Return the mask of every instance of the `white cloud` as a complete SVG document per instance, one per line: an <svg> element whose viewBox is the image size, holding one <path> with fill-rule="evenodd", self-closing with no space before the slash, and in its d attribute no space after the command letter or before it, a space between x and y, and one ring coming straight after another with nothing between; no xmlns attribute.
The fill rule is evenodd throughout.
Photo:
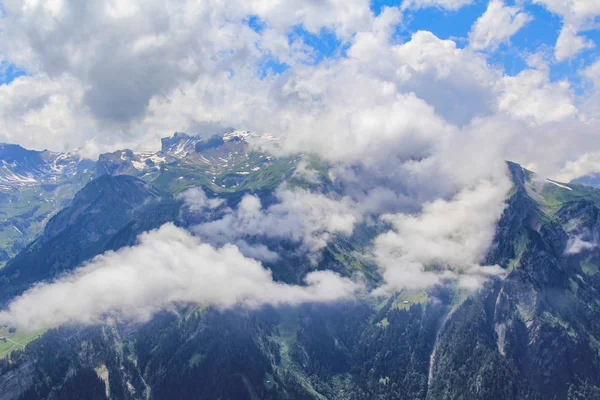
<svg viewBox="0 0 600 400"><path fill-rule="evenodd" d="M580 26L593 19L595 16L600 15L600 3L595 0L532 0L533 3L541 5L545 7L550 11L563 17L565 21L576 26Z"/></svg>
<svg viewBox="0 0 600 400"><path fill-rule="evenodd" d="M397 8L387 8L377 17L360 18L371 13L357 0L356 18L348 16L337 22L333 12L316 13L314 4L283 2L278 5L250 1L249 6L222 5L209 12L204 6L185 2L162 13L153 11L163 3L143 7L101 6L93 2L78 9L66 2L55 18L39 4L23 10L18 2L10 3L14 16L3 21L6 53L32 67L32 75L0 87L0 118L2 139L30 147L63 150L79 147L89 156L116 148L150 149L159 147L159 138L176 130L193 132L207 124L239 127L286 137L283 149L290 151L316 152L330 161L358 162L397 181L410 179L411 170L384 162L393 159L401 164L411 159L424 159L437 151L438 143L460 136L468 125L478 119L509 115L508 126L522 120L536 124L569 123L568 131L579 132L578 110L567 81L552 82L543 67L527 70L514 77L504 75L500 67L489 64L485 56L457 46L453 40L441 40L428 31L416 31L406 43L400 43L392 36L402 17ZM356 32L347 38L347 55L308 66L300 61L313 56L305 44L288 41L283 26L309 19L316 29L335 27L341 38L346 30ZM90 91L107 91L106 102L123 113L126 108L110 103L120 92L111 90L102 79L111 81L144 110L141 116L124 124L108 122L89 106ZM258 79L256 68L267 53L292 64L285 74ZM110 42L119 35L118 45L105 56L119 59L128 68L114 67L95 50ZM72 29L70 22L89 19L90 33L77 32L55 45L52 41ZM265 22L265 28L257 34L242 22L249 12L256 14ZM164 92L153 84L159 78L144 74L145 69L167 73ZM47 31L38 34L45 48L38 48L29 35L43 25ZM548 162L535 151L522 155L528 163ZM104 78L92 80L92 68L104 68ZM338 2L325 2L324 8L343 7ZM572 152L553 161L560 166ZM444 187L436 194L447 194L456 188ZM61 71L46 69L43 59ZM210 57L194 52L199 45ZM531 134L521 130L523 142ZM150 92L137 92L137 84ZM497 157L510 157L511 150ZM435 190L423 197L432 199ZM122 50L125 57L113 57ZM188 46L189 39L199 42ZM595 110L591 102L586 110Z"/></svg>
<svg viewBox="0 0 600 400"><path fill-rule="evenodd" d="M499 109L507 112L518 118L526 119L538 124L546 124L561 121L576 116L578 111L573 103L569 81L550 82L547 71L532 69L526 69L514 77L508 76L503 78L499 86L502 93L499 99Z"/></svg>
<svg viewBox="0 0 600 400"><path fill-rule="evenodd" d="M573 237L569 238L565 252L567 254L577 254L583 251L595 248L598 245L584 240L582 235L578 235Z"/></svg>
<svg viewBox="0 0 600 400"><path fill-rule="evenodd" d="M532 0L533 3L541 5L545 7L550 11L562 17L563 21L563 27L557 40L555 48L555 57L558 62L569 58L583 50L595 47L595 43L577 34L581 31L592 29L598 29L595 25L595 20L600 14L600 2L593 0Z"/></svg>
<svg viewBox="0 0 600 400"><path fill-rule="evenodd" d="M583 70L582 73L583 76L588 79L598 88L600 88L600 58L599 58L592 64Z"/></svg>
<svg viewBox="0 0 600 400"><path fill-rule="evenodd" d="M110 318L145 321L158 311L171 308L178 303L193 303L227 308L239 305L254 307L266 304L278 305L333 301L353 296L361 289L360 285L328 271L312 272L305 278L306 286L288 285L273 281L270 271L266 269L257 261L244 257L235 246L229 245L217 249L202 243L184 230L167 223L159 229L141 235L138 245L107 253L97 257L71 275L49 284L40 284L14 300L5 311L0 312L0 323L28 330L36 330L65 323L95 324Z"/></svg>
<svg viewBox="0 0 600 400"><path fill-rule="evenodd" d="M394 229L376 238L374 253L376 260L382 269L386 283L377 291L393 291L405 288L426 288L434 285L445 279L456 280L462 285L472 287L473 280L481 282L489 275L502 275L502 269L492 266L484 267L479 266L494 236L496 221L500 218L505 206L504 202L497 199L504 199L510 187L510 181L506 178L493 182L485 181L471 189L466 189L458 194L451 200L438 200L424 205L422 213L417 215L398 214L384 216L385 220L392 224Z"/></svg>
<svg viewBox="0 0 600 400"><path fill-rule="evenodd" d="M569 25L564 25L556 42L555 51L555 59L560 62L573 57L584 50L594 48L595 46L594 42L582 36L577 35L576 29Z"/></svg>
<svg viewBox="0 0 600 400"><path fill-rule="evenodd" d="M491 0L485 13L474 23L469 34L469 39L470 47L475 50L496 50L499 44L506 42L525 25L533 19L530 15L522 11L520 7L516 6L506 6L503 0Z"/></svg>
<svg viewBox="0 0 600 400"><path fill-rule="evenodd" d="M96 0L79 3L59 2L60 6L50 7L44 2L26 2L11 0L2 3L6 11L0 33L0 51L11 61L35 75L46 76L53 80L70 80L75 82L80 92L68 99L79 105L78 113L86 113L106 131L122 127L126 132L146 115L151 101L156 98L166 98L182 85L201 79L255 65L265 54L292 63L306 58L309 51L300 41L288 42L287 31L291 26L300 25L314 34L326 28L346 41L354 32L370 27L373 17L367 0L308 2L297 1L265 2L260 0L223 2L216 0L200 2L188 0L170 4L160 1L130 2L125 7L116 1L107 2ZM266 22L267 27L261 35L253 31L243 20L252 14Z"/></svg>
<svg viewBox="0 0 600 400"><path fill-rule="evenodd" d="M594 152L586 153L582 155L577 159L572 161L568 161L560 172L556 174L555 179L561 182L569 182L577 178L600 172L600 153Z"/></svg>
<svg viewBox="0 0 600 400"><path fill-rule="evenodd" d="M38 285L11 302L7 310L0 312L0 323L28 330L34 330L65 323L96 324L109 319L145 321L160 310L170 309L180 302L221 307L296 304L308 302L328 302L356 296L364 290L362 285L328 271L312 272L305 277L306 286L290 285L274 282L270 272L257 261L246 257L255 257L275 263L279 257L263 245L249 245L242 239L237 239L242 248L232 245L238 235L262 234L287 237L305 242L310 247L320 249L327 239L325 230L350 233L355 218L340 213L339 208L344 206L344 200L337 202L320 195L279 191L282 202L262 210L258 198L246 195L235 212L234 220L227 217L196 229L201 234L226 236L223 247L215 248L180 228L167 224L156 230L140 235L138 245L98 256L71 274L51 283ZM382 218L394 228L376 239L373 252L387 282L375 294L405 288L425 288L447 280L456 281L462 288L475 289L489 276L503 274L497 267L479 265L493 237L495 223L504 208L504 197L511 183L505 175L498 180L482 182L474 188L463 190L450 200L438 200L425 204L420 214L390 214Z"/></svg>
<svg viewBox="0 0 600 400"><path fill-rule="evenodd" d="M591 126L597 126L600 121L600 59L598 59L590 65L579 71L581 76L587 84L587 89L583 95L579 108L580 108L581 119L588 123Z"/></svg>
<svg viewBox="0 0 600 400"><path fill-rule="evenodd" d="M318 33L321 29L326 28L335 32L342 38L349 38L354 32L368 28L372 21L373 17L368 0L326 0L317 2L311 1L296 1L292 0L276 1L253 0L253 1L241 1L231 7L238 7L249 14L257 15L276 28L283 30L291 26L302 24L310 33Z"/></svg>
<svg viewBox="0 0 600 400"><path fill-rule="evenodd" d="M86 116L80 105L83 91L76 80L66 78L51 80L44 74L34 76L22 76L17 78L8 85L0 85L0 117L2 121L3 129L1 134L3 141L31 145L38 149L49 148L53 150L71 150L82 143L79 137L82 128L88 129L90 133L97 133L92 120Z"/></svg>
<svg viewBox="0 0 600 400"><path fill-rule="evenodd" d="M225 203L224 199L218 198L208 198L203 190L199 187L195 187L186 190L178 195L177 199L183 200L185 205L190 212L196 213L204 211L208 209L215 209L219 207Z"/></svg>
<svg viewBox="0 0 600 400"><path fill-rule="evenodd" d="M288 240L300 244L302 252L307 253L313 262L317 261L321 251L327 244L333 234L338 233L347 235L351 234L357 221L357 213L353 204L347 199L333 199L321 194L314 194L302 189L291 190L284 188L279 188L276 193L279 202L263 208L258 197L251 195L244 196L237 209L225 215L220 219L204 223L191 229L206 242L219 246L229 243L235 243L248 237L262 237ZM248 248L246 242L241 248L245 255L252 256L258 250L256 247ZM263 246L259 249L264 252L267 248ZM274 255L266 253L271 260ZM246 254L245 249L251 250Z"/></svg>

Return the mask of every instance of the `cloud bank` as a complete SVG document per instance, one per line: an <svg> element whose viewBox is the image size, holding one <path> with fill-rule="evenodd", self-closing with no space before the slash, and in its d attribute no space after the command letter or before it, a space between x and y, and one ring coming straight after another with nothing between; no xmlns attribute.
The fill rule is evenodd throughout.
<svg viewBox="0 0 600 400"><path fill-rule="evenodd" d="M469 288L476 288L489 276L503 274L503 270L496 266L481 267L479 263L483 260L495 233L495 225L504 210L505 205L497 199L504 199L511 186L504 181L494 182L484 182L471 189L466 189L451 200L438 200L424 205L422 213L415 215L400 214L383 216L383 219L392 224L393 229L377 237L374 250L375 258L378 264L382 269L385 283L377 292L393 291L404 288L426 288L437 284L446 279L458 282L459 286Z"/></svg>
<svg viewBox="0 0 600 400"><path fill-rule="evenodd" d="M274 282L270 271L264 268L258 261L244 257L236 246L226 245L218 249L204 243L184 230L167 223L159 229L141 235L138 245L98 256L71 275L49 284L38 285L13 301L6 311L0 312L0 324L7 324L21 329L34 330L65 323L96 324L110 317L125 320L145 321L158 311L170 308L177 303L183 302L227 308L239 305L254 307L266 304L274 305L332 301L353 296L362 289L360 285L329 271L313 272L307 275L305 287Z"/></svg>
<svg viewBox="0 0 600 400"><path fill-rule="evenodd" d="M297 241L314 262L334 233L350 235L357 220L357 204L346 199L338 201L300 189L281 188L277 193L280 202L263 209L258 197L247 195L235 210L230 210L221 218L191 228L199 236L193 236L186 230L167 224L156 230L140 235L137 245L98 256L71 274L54 282L38 285L13 301L6 311L0 312L0 323L28 330L34 330L65 323L95 324L111 319L145 321L158 311L172 308L178 303L191 303L227 308L239 305L254 307L266 304L275 305L333 301L366 294L361 284L327 271L311 272L305 277L306 286L284 284L273 281L271 273L258 260L275 263L280 256L262 243L247 244L246 239L254 235ZM484 181L472 188L463 190L450 200L438 200L425 204L419 214L400 213L383 215L380 220L391 225L392 229L376 237L372 254L386 282L372 294L383 295L405 288L422 289L453 280L462 288L477 289L489 276L500 276L504 272L497 266L479 266L494 236L495 225L504 208L503 200L510 186L505 179L494 182ZM192 189L183 196L190 205L206 204L206 196L198 189Z"/></svg>
<svg viewBox="0 0 600 400"><path fill-rule="evenodd" d="M581 35L600 13L595 1L534 0L514 6L493 0L471 28L471 47L461 48L459 38L442 40L430 32L417 30L397 36L409 15L429 6L458 11L474 2L457 0L403 1L399 7L385 7L377 16L367 0L309 2L217 1L198 2L181 0L171 5L158 1L139 2L91 1L79 4L65 1L43 2L5 1L0 32L0 57L29 73L0 88L0 138L32 148L73 149L90 156L120 148L150 149L159 147L159 139L176 131L196 132L207 126L232 126L286 137L289 151L318 151L334 159L369 159L376 153L397 149L390 157L422 158L431 154L431 144L445 139L449 132L463 135L465 127L486 120L507 122L502 134L508 138L500 156L538 167L543 175L552 175L593 146L600 145L596 134L599 102L594 86L575 96L573 82L552 76L550 61L527 65L520 73L510 74L485 55L474 53L474 49L492 50L505 42L531 19L524 6L537 3L558 16L563 26L555 51L558 60L589 48L592 43ZM311 37L328 34L340 50L326 58L309 43ZM280 65L286 72L276 73L270 65ZM503 146L492 139L485 146ZM555 146L557 135L566 147ZM533 122L540 128L529 129Z"/></svg>
<svg viewBox="0 0 600 400"><path fill-rule="evenodd" d="M357 220L356 206L347 199L333 199L321 194L315 194L303 189L291 190L281 186L276 193L278 202L264 209L259 198L253 195L245 195L236 210L226 214L222 218L192 227L192 231L205 241L217 246L222 246L228 243L237 243L244 254L267 261L274 260L274 255L263 245L260 250L245 243L244 238L252 236L291 241L300 245L300 252L305 253L313 263L317 263L321 250L326 246L332 235L337 233L351 235Z"/></svg>

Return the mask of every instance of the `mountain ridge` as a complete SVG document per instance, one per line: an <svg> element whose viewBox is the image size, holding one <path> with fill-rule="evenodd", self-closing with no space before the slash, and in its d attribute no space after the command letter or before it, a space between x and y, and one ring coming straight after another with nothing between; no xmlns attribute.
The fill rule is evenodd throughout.
<svg viewBox="0 0 600 400"><path fill-rule="evenodd" d="M502 266L507 276L490 278L478 292L470 293L449 284L422 291L405 290L384 297L362 298L325 305L309 304L298 307L270 307L226 310L182 304L142 324L112 324L101 328L61 327L49 331L22 350L12 350L5 366L0 365L0 382L17 369L25 385L3 398L48 398L69 391L105 399L107 387L111 398L159 398L204 396L208 398L409 399L463 398L468 399L593 399L600 390L600 251L596 244L570 252L576 238L591 244L600 234L600 190L577 184L564 184L544 179L510 161L506 166L514 183L484 264ZM0 291L4 302L36 283L50 280L103 252L134 245L138 235L168 222L183 226L190 223L177 196L188 187L201 185L209 196L220 195L226 206L235 206L243 194L251 193L267 200L280 183L292 179L300 158L278 159L257 156L242 140L209 139L173 164L160 167L157 176L101 175L78 191L68 207L56 214L46 225L44 233L0 271ZM376 287L379 278L376 267L351 257L362 241L367 243L378 233L359 226L356 237L333 236L315 269L329 269L350 277L357 271ZM268 265L277 281L301 284L310 264L290 256ZM223 186L223 178L238 171L239 164L253 171ZM277 239L269 245L292 249L294 245ZM204 160L210 156L223 171L212 170ZM177 143L189 143L190 138L179 135L173 148L182 149ZM59 367L52 360L57 352L63 355Z"/></svg>

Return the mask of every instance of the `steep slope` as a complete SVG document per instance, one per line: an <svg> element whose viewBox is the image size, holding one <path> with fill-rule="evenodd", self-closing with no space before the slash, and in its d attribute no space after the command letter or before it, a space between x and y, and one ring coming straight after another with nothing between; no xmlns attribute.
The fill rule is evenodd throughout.
<svg viewBox="0 0 600 400"><path fill-rule="evenodd" d="M48 151L36 151L24 149L22 146L0 143L0 184L3 190L7 187L20 187L40 184L44 183L48 184L63 181L78 174L83 169L91 166L91 161L83 159L75 154L65 153L56 153Z"/></svg>
<svg viewBox="0 0 600 400"><path fill-rule="evenodd" d="M65 153L42 152L27 150L17 145L0 144L0 267L21 250L41 232L45 223L51 215L64 207L74 194L95 176L94 163L73 154Z"/></svg>
<svg viewBox="0 0 600 400"><path fill-rule="evenodd" d="M592 175L588 175L581 177L577 178L571 181L571 183L585 185L597 188L600 188L600 174L590 174Z"/></svg>
<svg viewBox="0 0 600 400"><path fill-rule="evenodd" d="M24 251L9 262L5 269L0 271L0 298L7 299L36 281L51 279L63 271L74 268L90 258L106 250L134 244L136 236L140 233L158 227L168 221L177 221L180 203L172 197L190 187L200 186L209 194L217 193L233 206L247 193L257 194L264 198L271 196L274 189L287 179L292 184L303 184L302 180L292 176L302 157L276 159L266 154L255 151L248 141L272 140L244 131L232 131L205 139L180 133L163 140L162 150L155 153L142 153L125 150L100 156L95 172L84 169L86 180L98 173L100 178L92 181L70 201L71 191L78 187L75 183L59 181L52 187L55 193L65 194L61 205L70 205L50 219L59 205L52 201L44 208L38 204L45 199L23 200L30 190L46 189L48 185L20 187L16 192L19 197L18 204L6 206L29 224L38 223L23 240L36 238L39 231L47 224L43 234L27 247ZM299 260L290 260L289 264L276 270L276 274L290 281L301 279L307 272L307 268L296 270ZM35 159L36 163L44 166L42 154L18 148L17 154L24 160ZM342 268L340 255L331 253L330 263ZM22 249L18 246L14 246L7 257ZM4 222L8 229L15 218ZM73 180L79 185L85 183L84 179ZM13 227L15 232L22 233L19 225ZM332 251L338 251L334 242ZM23 161L18 165L30 165ZM81 176L75 174L73 179Z"/></svg>
<svg viewBox="0 0 600 400"><path fill-rule="evenodd" d="M275 159L264 153L256 152L250 143L261 144L270 143L275 140L268 136L260 136L247 131L236 131L232 129L207 139L178 132L171 137L163 138L161 151L138 152L126 149L100 155L96 162L84 159L74 154L27 150L17 145L0 144L0 268L40 234L50 217L69 203L77 191L97 176L108 175L131 175L152 183L157 187L175 194L191 186L201 186L209 192L216 192L235 197L241 193L274 188L286 177L290 176L299 159Z"/></svg>
<svg viewBox="0 0 600 400"><path fill-rule="evenodd" d="M167 221L175 220L180 205L168 194L157 190L148 184L134 177L126 176L103 176L89 183L77 194L69 206L58 213L48 222L42 235L29 245L0 271L0 288L1 298L5 300L22 291L35 282L50 279L62 272L70 270L96 255L108 249L112 239L124 229L130 229L138 221L150 223L139 230L135 229L130 233L134 236L142 231L156 227ZM149 209L159 209L150 219L144 221L138 216L146 214Z"/></svg>
<svg viewBox="0 0 600 400"><path fill-rule="evenodd" d="M600 282L596 276L599 253L597 246L600 192L578 185L564 185L541 180L517 165L511 165L516 187L508 208L499 224L495 246L490 253L490 261L497 262L510 272L507 278L488 287L483 292L460 305L448 319L438 335L428 398L538 398L542 399L595 398L577 394L597 392L600 386L599 305L598 291ZM578 239L590 244L577 249L572 248Z"/></svg>
<svg viewBox="0 0 600 400"><path fill-rule="evenodd" d="M24 387L4 398L42 398L68 390L84 395L115 398L151 398L297 399L589 399L600 398L600 249L600 190L542 179L516 164L508 164L514 185L485 264L498 264L507 271L507 277L491 279L479 292L469 295L458 287L436 287L425 292L404 291L387 298L366 298L338 304L223 311L181 304L176 313L162 313L146 324L105 327L102 331L53 329L22 351L14 351L0 376L0 381L20 370ZM5 300L37 281L51 278L103 251L133 244L137 234L172 220L183 225L190 223L171 194L200 183L207 190L219 191L233 206L243 193L252 192L268 198L274 182L293 181L294 161L269 179L258 179L257 191L244 182L224 188L212 182L211 167L222 171L228 155L250 165L251 153L242 141L225 142L221 137L180 147L190 152L177 161L163 166L149 183L131 176L104 176L87 185L67 208L50 220L43 235L0 271L0 290ZM336 237L325 250L323 259L316 268L332 269L350 277L357 269L374 285L380 279L374 266L361 264L350 256L376 234L361 226L353 237ZM277 279L299 283L307 271L305 260L288 257L270 265ZM185 167L199 176L187 175L175 185L172 177ZM47 361L57 352L63 355L60 370ZM269 160L260 170L275 166L281 160ZM212 154L212 160L203 170L199 167ZM269 243L286 249L291 243ZM171 142L170 148L181 148Z"/></svg>

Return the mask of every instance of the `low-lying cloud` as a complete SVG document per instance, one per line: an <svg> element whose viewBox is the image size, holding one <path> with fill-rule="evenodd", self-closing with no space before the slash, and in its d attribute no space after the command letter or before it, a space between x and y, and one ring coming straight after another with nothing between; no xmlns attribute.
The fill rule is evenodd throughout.
<svg viewBox="0 0 600 400"><path fill-rule="evenodd" d="M189 211L195 213L199 213L208 210L216 209L217 208L225 203L224 199L218 198L209 198L201 188L197 187L192 188L188 189L178 195L176 199L182 200Z"/></svg>
<svg viewBox="0 0 600 400"><path fill-rule="evenodd" d="M461 287L476 288L491 275L501 275L504 271L498 266L481 267L480 264L494 238L495 226L505 207L505 203L497 200L504 199L511 185L505 179L497 182L484 182L473 188L466 189L459 193L451 200L437 200L424 205L422 213L415 215L399 214L383 216L383 219L391 224L393 228L376 239L374 251L375 259L382 270L385 282L378 292L394 291L405 288L426 288L439 283L444 280L456 280Z"/></svg>
<svg viewBox="0 0 600 400"><path fill-rule="evenodd" d="M571 255L578 254L583 251L592 249L597 247L597 244L585 240L583 235L576 235L569 238L566 248L565 253Z"/></svg>
<svg viewBox="0 0 600 400"><path fill-rule="evenodd" d="M345 198L337 199L299 189L280 188L276 193L280 202L263 208L258 197L249 195L243 198L236 210L227 210L222 218L192 228L199 236L170 224L140 235L138 245L100 255L71 274L51 283L40 284L16 299L0 315L0 323L30 330L66 323L96 324L110 318L125 320L145 321L158 311L171 308L178 303L193 303L227 308L239 305L254 307L266 304L277 305L284 304L295 305L308 302L327 302L352 297L365 292L361 284L328 271L310 272L305 279L305 285L290 285L274 281L271 272L258 261L277 262L280 256L262 243L248 244L245 239L250 234L298 241L312 257L326 246L333 233L351 234L355 223L360 220L355 204ZM389 231L376 237L373 249L374 258L386 282L372 294L380 295L406 288L422 289L447 281L456 281L460 287L475 289L490 276L503 274L497 266L480 267L480 263L493 239L496 223L505 208L504 198L511 185L508 180L482 182L474 187L463 190L449 200L437 200L424 205L421 212L416 214L399 213L383 215L380 220L392 226ZM221 205L218 199L212 202L198 189L187 192L183 197L189 207L196 205L200 211Z"/></svg>
<svg viewBox="0 0 600 400"><path fill-rule="evenodd" d="M284 304L295 305L308 302L328 302L353 296L362 289L361 285L329 271L310 272L305 278L306 286L282 284L273 280L270 270L264 268L260 262L246 257L234 245L226 245L218 249L203 243L185 230L168 223L160 228L140 235L138 245L103 254L71 274L52 283L38 285L13 301L6 311L0 312L0 324L15 326L20 329L33 330L65 323L77 323L90 324L100 323L108 317L123 320L145 321L158 311L170 308L175 304L181 302L209 305L225 308L241 305L255 307L266 304L279 305Z"/></svg>
<svg viewBox="0 0 600 400"><path fill-rule="evenodd" d="M325 247L333 234L338 233L347 235L351 234L358 219L355 205L348 198L334 199L322 194L315 193L302 189L289 189L281 186L276 192L278 202L267 207L263 207L259 198L253 195L245 195L237 208L219 219L194 226L191 230L205 241L217 246L221 246L227 243L238 243L248 236L260 237L283 240L289 240L300 245L300 251L308 255L309 259L314 263L318 261L321 250ZM243 242L241 249L249 256L258 249ZM265 253L266 246L261 246L260 253ZM271 259L274 254L266 253Z"/></svg>

